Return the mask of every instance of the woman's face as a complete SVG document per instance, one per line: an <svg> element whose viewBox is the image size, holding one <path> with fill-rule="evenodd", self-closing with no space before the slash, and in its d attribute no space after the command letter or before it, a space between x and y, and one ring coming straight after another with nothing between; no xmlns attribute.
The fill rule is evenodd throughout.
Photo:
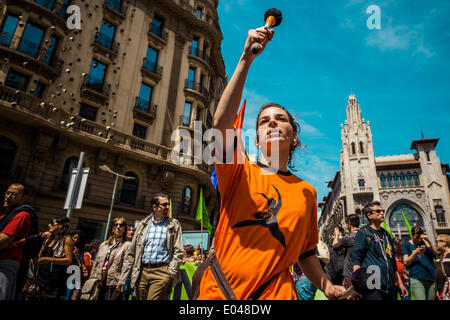
<svg viewBox="0 0 450 320"><path fill-rule="evenodd" d="M135 231L135 229L133 228L129 228L127 232L127 238L132 239L134 235Z"/></svg>
<svg viewBox="0 0 450 320"><path fill-rule="evenodd" d="M438 237L436 240L436 247L439 251L444 252L446 247L446 243L445 240L441 239Z"/></svg>
<svg viewBox="0 0 450 320"><path fill-rule="evenodd" d="M72 237L73 240L75 244L78 243L79 239L80 239L80 235L78 234L74 234Z"/></svg>
<svg viewBox="0 0 450 320"><path fill-rule="evenodd" d="M291 146L294 142L296 135L289 121L289 117L286 111L278 107L268 107L262 111L258 119L258 143L262 150L267 152L268 156L273 151L277 150L280 152L279 156L282 157L285 153L289 154Z"/></svg>
<svg viewBox="0 0 450 320"><path fill-rule="evenodd" d="M122 219L118 219L113 225L113 233L116 239L122 237L125 231L125 221Z"/></svg>
<svg viewBox="0 0 450 320"><path fill-rule="evenodd" d="M52 234L57 234L61 228L61 225L59 224L54 220L53 220L48 224L49 230L49 232Z"/></svg>

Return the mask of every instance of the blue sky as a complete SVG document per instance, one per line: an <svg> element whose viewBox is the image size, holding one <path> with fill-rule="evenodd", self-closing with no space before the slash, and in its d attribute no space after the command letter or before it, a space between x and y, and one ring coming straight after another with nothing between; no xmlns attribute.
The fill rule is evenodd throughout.
<svg viewBox="0 0 450 320"><path fill-rule="evenodd" d="M221 47L227 73L230 78L242 51L248 30L263 25L264 12L272 6L282 10L283 18L281 25L275 28L275 36L262 55L254 61L246 83L243 99L248 99L244 129L254 129L257 111L263 103L272 101L283 105L294 114L301 125L301 142L308 147L302 152L297 151L295 159L297 175L313 184L317 190L319 203L328 193L327 182L332 179L339 168L339 156L341 147L340 124L345 122L348 96L353 91L362 110L362 117L371 124L374 141L375 156L414 153L410 150L411 142L421 138L420 133L421 128L426 138L441 138L436 149L442 163L450 163L450 116L450 0L391 0L387 1L339 0L322 0L308 1L286 0L269 1L263 0L220 0L218 9L219 21L224 38ZM365 12L370 4L380 7L381 29L369 29L366 24L371 14Z"/></svg>

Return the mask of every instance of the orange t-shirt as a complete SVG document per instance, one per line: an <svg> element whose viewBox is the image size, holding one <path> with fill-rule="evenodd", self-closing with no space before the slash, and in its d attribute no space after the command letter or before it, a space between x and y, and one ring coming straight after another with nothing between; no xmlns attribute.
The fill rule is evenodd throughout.
<svg viewBox="0 0 450 320"><path fill-rule="evenodd" d="M260 286L273 277L274 278L259 298L270 300L276 299L285 300L297 299L296 289L288 270L289 266L298 261L299 257L315 254L318 238L316 192L313 186L289 172L280 172L273 174L261 164L250 163L244 155L244 164L216 164L216 169L221 200L220 219L215 236L214 249L219 263L237 299L242 300L246 299ZM202 300L225 299L208 266L201 281L198 299Z"/></svg>

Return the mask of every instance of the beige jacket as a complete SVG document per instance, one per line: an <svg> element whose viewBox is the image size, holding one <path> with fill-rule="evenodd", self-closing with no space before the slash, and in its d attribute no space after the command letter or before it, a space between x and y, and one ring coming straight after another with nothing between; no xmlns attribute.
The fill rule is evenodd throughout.
<svg viewBox="0 0 450 320"><path fill-rule="evenodd" d="M108 270L106 278L106 286L115 286L118 284L123 267L124 258L127 252L131 246L131 242L127 241L122 245L112 251L110 259L115 255L111 265ZM102 275L102 270L105 259L107 254L108 248L108 241L104 241L99 247L93 267L89 279L96 279L100 280Z"/></svg>
<svg viewBox="0 0 450 320"><path fill-rule="evenodd" d="M151 220L154 214L152 213L142 220L137 227L130 248L127 253L124 261L121 275L118 283L124 286L131 271L131 287L134 288L141 271L141 265L145 242ZM182 227L180 223L175 218L168 218L169 220L167 227L167 247L169 254L169 272L172 280L171 284L172 286L181 281L181 276L179 272L179 266L182 260L183 256Z"/></svg>

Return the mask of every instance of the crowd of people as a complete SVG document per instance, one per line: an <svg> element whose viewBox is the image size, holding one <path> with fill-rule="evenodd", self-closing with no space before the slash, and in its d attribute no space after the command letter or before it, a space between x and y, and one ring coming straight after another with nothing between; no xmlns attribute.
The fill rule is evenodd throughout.
<svg viewBox="0 0 450 320"><path fill-rule="evenodd" d="M411 237L405 241L397 237L394 238L381 226L384 220L384 211L381 207L380 202L374 201L366 205L364 211L369 223L360 228L360 220L358 215L352 214L347 217L347 232L342 228L335 228L333 243L329 248L329 255L323 264L327 275L334 284L341 284L350 291L350 299L377 300L444 300L450 298L449 282L450 268L450 234L438 234L435 243L431 242L422 227L414 226L411 231ZM297 285L299 300L311 300L315 298L316 289L302 275L301 270L293 268L292 273ZM379 271L379 279L375 279L377 267Z"/></svg>

